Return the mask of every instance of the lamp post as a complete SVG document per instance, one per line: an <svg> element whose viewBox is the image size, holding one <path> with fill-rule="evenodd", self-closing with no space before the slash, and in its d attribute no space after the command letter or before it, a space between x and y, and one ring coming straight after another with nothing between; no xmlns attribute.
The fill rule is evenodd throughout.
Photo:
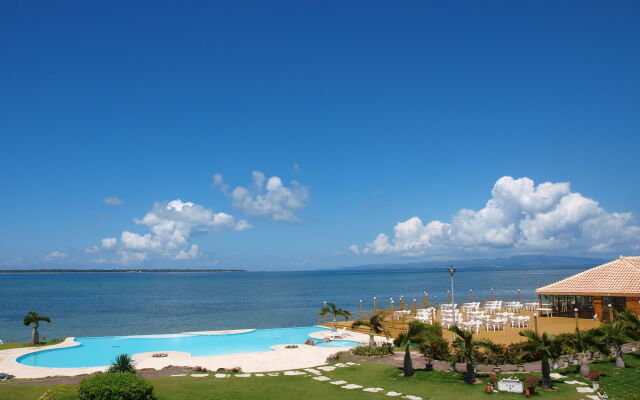
<svg viewBox="0 0 640 400"><path fill-rule="evenodd" d="M454 306L455 302L454 293L454 276L456 271L456 267L450 266L448 268L448 273L450 274L451 288L451 307L453 318L453 326L456 326L456 311ZM455 332L453 335L453 340L457 339L456 338Z"/></svg>

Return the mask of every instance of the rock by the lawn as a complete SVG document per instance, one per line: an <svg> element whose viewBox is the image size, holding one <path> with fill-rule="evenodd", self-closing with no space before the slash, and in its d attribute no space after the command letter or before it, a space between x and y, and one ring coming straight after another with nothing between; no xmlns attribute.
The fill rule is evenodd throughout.
<svg viewBox="0 0 640 400"><path fill-rule="evenodd" d="M261 373L257 373L253 375L257 377L262 377L266 375Z"/></svg>
<svg viewBox="0 0 640 400"><path fill-rule="evenodd" d="M330 382L331 384L336 385L343 385L348 383L347 381L339 380L337 381Z"/></svg>
<svg viewBox="0 0 640 400"><path fill-rule="evenodd" d="M234 375L235 377L246 378L251 376L251 374L247 373L244 373L240 374L236 374Z"/></svg>
<svg viewBox="0 0 640 400"><path fill-rule="evenodd" d="M192 374L189 376L194 377L207 377L210 375L205 373L203 374Z"/></svg>
<svg viewBox="0 0 640 400"><path fill-rule="evenodd" d="M411 400L424 400L420 397L411 395L407 395L403 397L406 399Z"/></svg>
<svg viewBox="0 0 640 400"><path fill-rule="evenodd" d="M355 366L360 364L353 362L352 362L347 362L344 364L351 366Z"/></svg>
<svg viewBox="0 0 640 400"><path fill-rule="evenodd" d="M174 374L169 376L173 377L179 377L186 376L186 374Z"/></svg>
<svg viewBox="0 0 640 400"><path fill-rule="evenodd" d="M400 396L403 394L398 392L392 391L386 393L386 396L395 397Z"/></svg>
<svg viewBox="0 0 640 400"><path fill-rule="evenodd" d="M563 382L569 384L574 385L588 385L585 383L580 381L574 380L570 380L572 381L565 381Z"/></svg>
<svg viewBox="0 0 640 400"><path fill-rule="evenodd" d="M382 388L377 388L369 387L371 388L366 388L362 390L366 392L371 392L375 393L380 391L384 391L384 389Z"/></svg>
<svg viewBox="0 0 640 400"><path fill-rule="evenodd" d="M334 366L339 367L347 367L347 365L343 363L337 363L335 364L334 365Z"/></svg>
<svg viewBox="0 0 640 400"><path fill-rule="evenodd" d="M322 366L315 368L324 371L332 371L336 369L334 366Z"/></svg>
<svg viewBox="0 0 640 400"><path fill-rule="evenodd" d="M282 374L289 376L300 375L305 375L305 373L301 371L286 371Z"/></svg>
<svg viewBox="0 0 640 400"><path fill-rule="evenodd" d="M313 377L314 380L321 381L326 381L331 379L331 378L324 376L316 376L318 377Z"/></svg>
<svg viewBox="0 0 640 400"><path fill-rule="evenodd" d="M576 390L577 392L582 393L592 393L596 390L590 387L577 387Z"/></svg>
<svg viewBox="0 0 640 400"><path fill-rule="evenodd" d="M559 373L551 373L550 376L551 378L556 379L560 379L567 378L567 376L565 376Z"/></svg>
<svg viewBox="0 0 640 400"><path fill-rule="evenodd" d="M279 376L279 373L275 372L276 373L269 373L266 375L271 376Z"/></svg>
<svg viewBox="0 0 640 400"><path fill-rule="evenodd" d="M359 389L363 387L364 386L353 384L346 384L348 385L341 386L341 388L346 389L352 390L353 389Z"/></svg>
<svg viewBox="0 0 640 400"><path fill-rule="evenodd" d="M214 375L216 379L217 378L226 378L229 376L226 374L218 373Z"/></svg>

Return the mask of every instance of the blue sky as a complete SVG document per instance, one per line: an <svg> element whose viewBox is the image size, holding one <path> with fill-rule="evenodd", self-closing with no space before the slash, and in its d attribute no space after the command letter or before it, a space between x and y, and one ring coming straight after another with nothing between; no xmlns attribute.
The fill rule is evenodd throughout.
<svg viewBox="0 0 640 400"><path fill-rule="evenodd" d="M639 253L640 171L635 153L640 141L640 4L636 2L437 2L134 2L4 2L0 6L0 131L3 139L0 148L0 263L5 267L118 267L124 265L205 267L306 268L529 253L598 256ZM264 182L251 183L253 170L264 173ZM123 204L104 204L107 197L117 197ZM213 174L223 176L215 186Z"/></svg>

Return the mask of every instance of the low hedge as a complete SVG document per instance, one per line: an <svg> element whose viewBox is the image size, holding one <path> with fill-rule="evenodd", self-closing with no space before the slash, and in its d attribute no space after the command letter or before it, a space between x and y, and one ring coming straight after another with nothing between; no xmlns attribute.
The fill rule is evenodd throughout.
<svg viewBox="0 0 640 400"><path fill-rule="evenodd" d="M387 355L394 354L393 347L391 344L386 343L379 346L358 346L352 349L352 354L359 356L383 356Z"/></svg>
<svg viewBox="0 0 640 400"><path fill-rule="evenodd" d="M151 384L141 377L131 373L118 372L113 373L99 374L83 380L80 384L78 390L79 400L153 400L153 388Z"/></svg>

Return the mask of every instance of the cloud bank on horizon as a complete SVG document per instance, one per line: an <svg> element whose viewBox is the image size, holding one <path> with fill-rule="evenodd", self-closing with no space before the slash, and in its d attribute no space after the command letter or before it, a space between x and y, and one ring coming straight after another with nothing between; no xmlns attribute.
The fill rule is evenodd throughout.
<svg viewBox="0 0 640 400"><path fill-rule="evenodd" d="M93 254L113 252L118 256L111 261L125 265L129 265L144 262L152 255L175 261L193 260L202 256L199 245L189 243L193 235L225 231L242 231L252 228L251 223L244 219L237 219L232 215L222 212L216 212L197 204L177 199L166 203L155 203L150 211L141 219L134 219L135 224L146 226L151 232L144 234L135 233L127 230L121 232L119 239L115 237L103 238L100 245L95 245L85 249L85 253ZM283 184L281 178L274 176L267 178L261 171L253 171L251 185L247 188L239 186L230 191L221 174L214 174L212 184L232 199L232 206L242 211L249 216L255 218L269 218L276 221L297 222L302 220L293 212L308 206L309 190L295 181L291 181L290 188ZM103 264L110 261L101 256L91 261L96 264ZM51 261L57 257L49 255L46 260Z"/></svg>
<svg viewBox="0 0 640 400"><path fill-rule="evenodd" d="M466 209L459 210L449 222L435 220L424 223L420 217L416 216L396 224L392 237L382 232L372 241L361 247L354 244L348 248L355 254L390 255L404 257L460 255L461 252L472 254L502 250L519 253L538 251L585 251L593 253L610 253L616 251L640 251L640 226L632 225L633 213L609 213L594 200L572 191L568 182L555 183L546 182L535 185L534 181L526 177L515 179L507 175L497 180L491 192L492 196L483 208L477 211Z"/></svg>

